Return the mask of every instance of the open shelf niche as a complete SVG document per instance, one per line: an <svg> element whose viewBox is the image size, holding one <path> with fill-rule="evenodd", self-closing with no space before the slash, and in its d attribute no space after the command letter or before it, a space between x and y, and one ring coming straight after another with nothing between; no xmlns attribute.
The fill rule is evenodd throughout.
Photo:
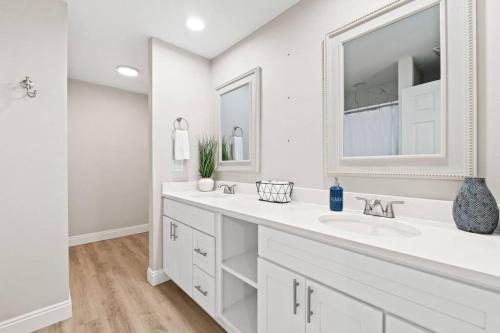
<svg viewBox="0 0 500 333"><path fill-rule="evenodd" d="M255 288L257 287L257 282L258 232L257 225L255 224L224 216L222 222L222 268L226 271L234 275Z"/></svg>
<svg viewBox="0 0 500 333"><path fill-rule="evenodd" d="M258 230L257 226L258 225L223 215L221 228L222 236L221 240L222 274L222 317L239 332L244 333L257 333L257 284Z"/></svg>
<svg viewBox="0 0 500 333"><path fill-rule="evenodd" d="M222 312L222 317L229 323L242 333L257 333L257 289L241 280L229 273L224 271L222 277L223 292L222 301L223 305Z"/></svg>

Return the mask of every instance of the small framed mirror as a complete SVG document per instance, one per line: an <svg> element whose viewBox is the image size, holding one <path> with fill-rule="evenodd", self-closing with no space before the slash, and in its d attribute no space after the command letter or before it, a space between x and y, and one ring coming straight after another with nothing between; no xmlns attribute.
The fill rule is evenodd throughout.
<svg viewBox="0 0 500 333"><path fill-rule="evenodd" d="M216 107L217 111L216 124L219 142L218 159L218 171L227 171L258 172L260 168L260 114L261 110L260 91L261 69L258 67L221 85L216 88Z"/></svg>
<svg viewBox="0 0 500 333"><path fill-rule="evenodd" d="M476 103L475 80L475 0L454 1L444 0L411 0L407 1L397 1L326 35L325 47L325 140L328 172L332 174L352 174L372 176L404 176L458 178L475 174L475 109Z"/></svg>

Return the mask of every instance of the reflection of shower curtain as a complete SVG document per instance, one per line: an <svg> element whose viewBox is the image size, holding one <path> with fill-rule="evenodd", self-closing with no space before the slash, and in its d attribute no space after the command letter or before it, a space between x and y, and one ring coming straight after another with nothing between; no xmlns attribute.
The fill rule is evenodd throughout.
<svg viewBox="0 0 500 333"><path fill-rule="evenodd" d="M371 110L344 114L344 156L368 156L397 155L399 151L399 109L397 105L393 105Z"/></svg>

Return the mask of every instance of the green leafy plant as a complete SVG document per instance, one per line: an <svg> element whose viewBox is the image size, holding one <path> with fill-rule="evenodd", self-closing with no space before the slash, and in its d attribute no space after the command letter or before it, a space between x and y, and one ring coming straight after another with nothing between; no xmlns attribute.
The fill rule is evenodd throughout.
<svg viewBox="0 0 500 333"><path fill-rule="evenodd" d="M198 141L199 159L199 173L202 178L209 178L213 175L215 168L215 161L217 149L217 144L218 144L217 140L213 137L207 137L202 139Z"/></svg>
<svg viewBox="0 0 500 333"><path fill-rule="evenodd" d="M230 145L229 140L230 139L225 136L222 139L222 148L221 146L222 160L224 161L231 160Z"/></svg>

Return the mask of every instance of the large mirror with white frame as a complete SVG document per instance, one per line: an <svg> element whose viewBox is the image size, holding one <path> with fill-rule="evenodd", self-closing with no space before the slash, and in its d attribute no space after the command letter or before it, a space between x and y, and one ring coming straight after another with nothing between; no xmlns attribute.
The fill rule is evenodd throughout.
<svg viewBox="0 0 500 333"><path fill-rule="evenodd" d="M255 68L248 72L235 78L228 82L221 85L216 88L217 121L216 125L217 129L219 145L218 156L218 171L233 171L258 172L260 164L260 151L259 147L260 125L260 88L261 72L260 68Z"/></svg>
<svg viewBox="0 0 500 333"><path fill-rule="evenodd" d="M328 172L332 174L387 176L401 176L459 178L475 174L475 0L412 0L408 1L397 1L326 35L325 46L325 150Z"/></svg>

